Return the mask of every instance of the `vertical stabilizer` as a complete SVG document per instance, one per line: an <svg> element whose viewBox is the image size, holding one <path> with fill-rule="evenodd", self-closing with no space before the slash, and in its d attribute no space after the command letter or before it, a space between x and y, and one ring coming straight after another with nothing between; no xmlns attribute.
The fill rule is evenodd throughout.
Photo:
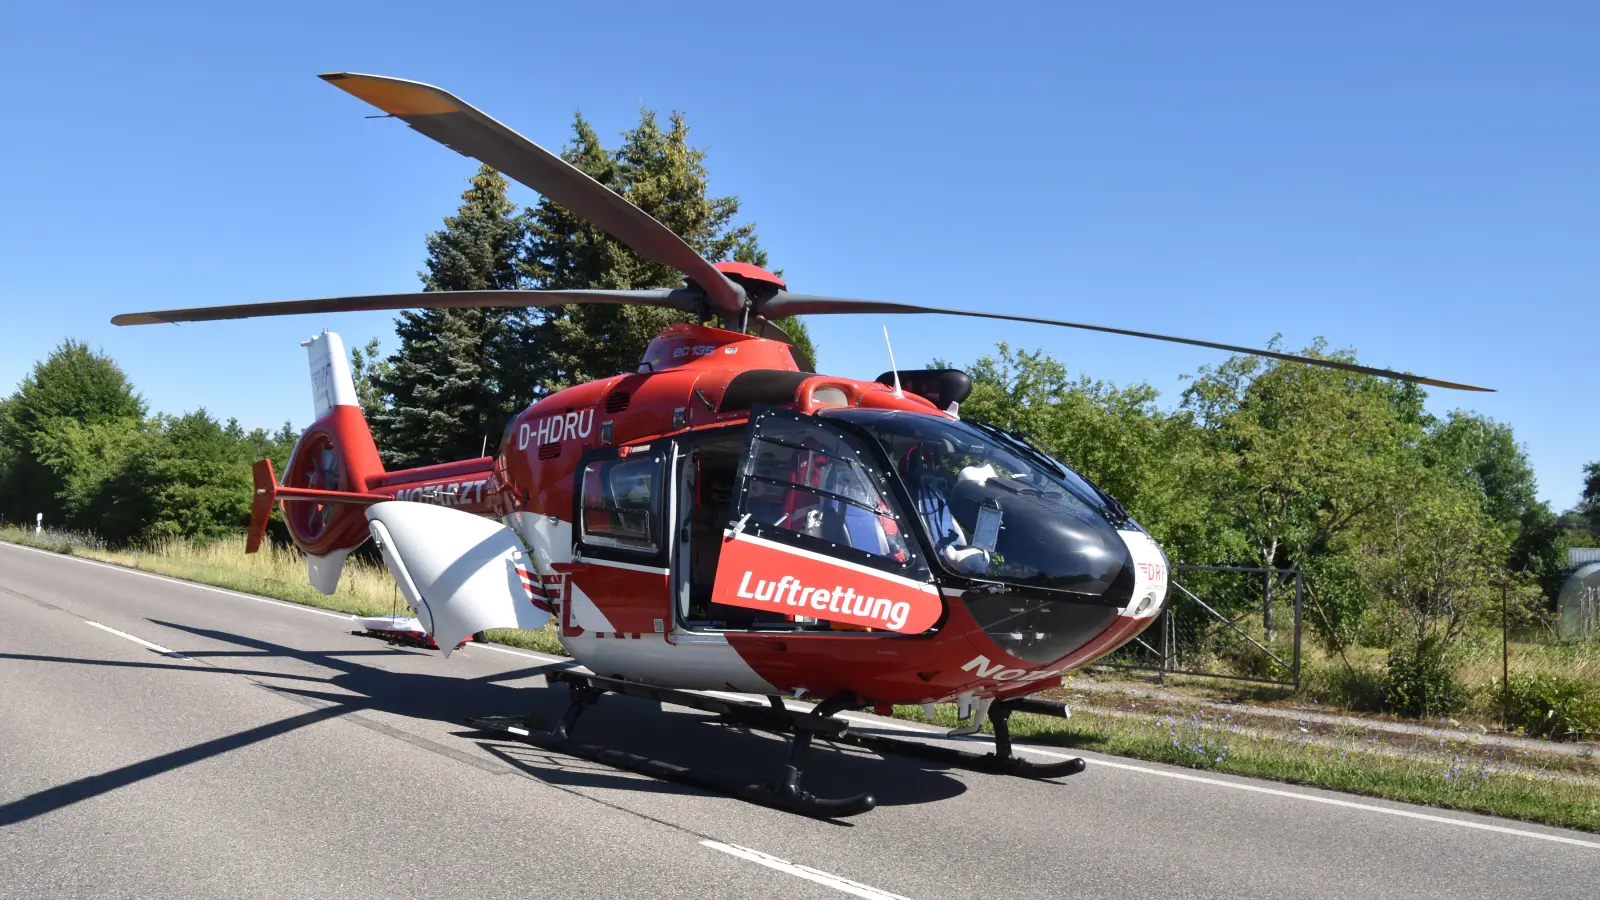
<svg viewBox="0 0 1600 900"><path fill-rule="evenodd" d="M326 331L301 344L307 348L313 392L314 420L323 418L336 406L360 406L344 346L339 334Z"/></svg>
<svg viewBox="0 0 1600 900"><path fill-rule="evenodd" d="M257 547L274 498L281 500L285 525L296 545L306 554L310 581L316 589L327 595L336 590L347 554L369 537L362 504L346 502L333 494L364 495L385 472L359 402L344 346L339 334L326 331L302 343L307 350L312 386L314 420L301 435L285 467L281 486L273 486L271 463L259 464L255 475L257 503L252 509L252 539Z"/></svg>

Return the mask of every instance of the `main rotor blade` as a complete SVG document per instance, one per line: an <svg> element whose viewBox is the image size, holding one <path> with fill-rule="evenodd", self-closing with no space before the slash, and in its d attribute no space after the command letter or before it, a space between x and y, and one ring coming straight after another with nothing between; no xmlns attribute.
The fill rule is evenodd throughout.
<svg viewBox="0 0 1600 900"><path fill-rule="evenodd" d="M417 131L469 157L475 158L534 190L595 225L646 258L679 270L702 288L716 312L727 318L743 312L746 302L744 291L697 254L682 238L623 197L560 158L439 87L397 78L353 73L327 73L318 77L399 119Z"/></svg>
<svg viewBox="0 0 1600 900"><path fill-rule="evenodd" d="M556 306L570 303L641 304L694 312L704 297L698 290L679 289L675 290L560 290L538 291L500 290L408 293L256 303L120 314L112 318L112 324L120 326L219 320L306 314L429 308L507 308Z"/></svg>
<svg viewBox="0 0 1600 900"><path fill-rule="evenodd" d="M800 315L837 314L941 314L1050 325L1171 342L1275 359L1465 391L1490 392L1494 389L1452 382L1335 360L1310 357L1169 335L1083 323L998 313L951 309L889 302L869 301L798 294L782 291L759 306L757 311L763 316L771 318Z"/></svg>

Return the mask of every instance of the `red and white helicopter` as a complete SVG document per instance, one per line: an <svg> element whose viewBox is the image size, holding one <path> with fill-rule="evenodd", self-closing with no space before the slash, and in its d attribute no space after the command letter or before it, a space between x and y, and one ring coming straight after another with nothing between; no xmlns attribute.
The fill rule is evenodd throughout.
<svg viewBox="0 0 1600 900"><path fill-rule="evenodd" d="M562 645L582 667L550 673L572 689L564 721L527 739L625 765L641 760L575 742L569 733L580 711L606 691L639 694L721 712L727 718L794 734L790 761L769 786L715 784L758 801L815 815L847 815L873 808L871 795L822 800L800 788L802 758L813 734L1040 778L1080 771L1083 761L1036 765L1011 755L1006 721L1015 698L1047 687L1138 635L1163 608L1169 561L1122 505L1023 437L959 418L971 379L954 370L892 371L872 382L808 372L772 320L794 315L939 313L1079 328L1214 348L1463 390L1479 388L1341 362L1077 322L790 293L776 275L750 264L707 262L664 225L543 148L440 88L389 77L339 73L320 76L425 135L499 170L594 223L641 255L682 271L688 286L670 290L481 291L376 295L124 314L112 320L123 325L388 309L551 306L571 303L646 304L693 313L702 324L673 324L652 341L637 371L572 387L537 400L508 424L494 456L404 471L385 472L359 406L340 337L327 331L307 342L317 420L302 434L278 485L267 460L258 464L249 550L257 549L275 500L319 590L333 592L347 554L372 537L416 617L446 654L475 632L498 627L540 629L554 616ZM850 733L834 714L846 709L957 701L976 730L986 715L995 725L998 752L986 756ZM716 698L705 690L768 695L771 707ZM784 695L821 701L810 713L789 710Z"/></svg>

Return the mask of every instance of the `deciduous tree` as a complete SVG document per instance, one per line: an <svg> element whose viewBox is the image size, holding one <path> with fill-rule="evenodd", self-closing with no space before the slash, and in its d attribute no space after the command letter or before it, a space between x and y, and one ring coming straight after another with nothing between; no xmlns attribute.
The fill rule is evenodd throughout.
<svg viewBox="0 0 1600 900"><path fill-rule="evenodd" d="M1044 353L1017 350L1002 342L993 354L982 357L969 368L974 381L973 393L961 406L962 417L1025 433L1036 443L1124 503L1175 559L1214 562L1237 558L1239 537L1216 512L1217 459L1206 454L1188 413L1167 414L1157 406L1158 391L1144 383L1121 387L1081 375L1072 379L1065 364ZM949 362L935 361L933 367L949 367Z"/></svg>
<svg viewBox="0 0 1600 900"><path fill-rule="evenodd" d="M32 370L4 405L0 424L0 445L5 449L0 461L0 512L14 520L32 520L36 512L44 512L47 521L59 522L63 506L59 495L66 484L60 472L43 462L51 430L69 422L89 427L139 421L146 407L118 365L107 356L93 351L83 342L65 340Z"/></svg>

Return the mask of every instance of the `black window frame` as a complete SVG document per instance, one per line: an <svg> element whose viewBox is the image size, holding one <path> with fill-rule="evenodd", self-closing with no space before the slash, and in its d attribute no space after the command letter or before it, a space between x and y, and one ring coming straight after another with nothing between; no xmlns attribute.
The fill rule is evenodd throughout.
<svg viewBox="0 0 1600 900"><path fill-rule="evenodd" d="M938 583L920 522L915 521L911 500L877 441L870 433L847 422L825 419L766 404L755 404L746 424L742 456L729 512L729 523L756 537L927 584ZM909 556L905 562L778 526L745 518L745 503L751 480L773 483L774 479L756 474L756 449L765 423L781 422L840 435L852 444L860 467L889 506L888 517L894 520ZM842 495L803 485L792 485L797 489L844 502L878 515L885 514Z"/></svg>
<svg viewBox="0 0 1600 900"><path fill-rule="evenodd" d="M667 500L670 490L667 484L670 441L658 441L640 446L604 447L589 450L582 455L573 476L573 539L575 556L608 560L663 568L667 567L672 541L672 526L666 522ZM586 526L585 513L587 509L607 509L603 507L586 507L584 493L585 475L590 466L597 463L608 465L637 462L636 457L642 457L656 464L649 508L646 512L655 547L651 549L592 542Z"/></svg>

